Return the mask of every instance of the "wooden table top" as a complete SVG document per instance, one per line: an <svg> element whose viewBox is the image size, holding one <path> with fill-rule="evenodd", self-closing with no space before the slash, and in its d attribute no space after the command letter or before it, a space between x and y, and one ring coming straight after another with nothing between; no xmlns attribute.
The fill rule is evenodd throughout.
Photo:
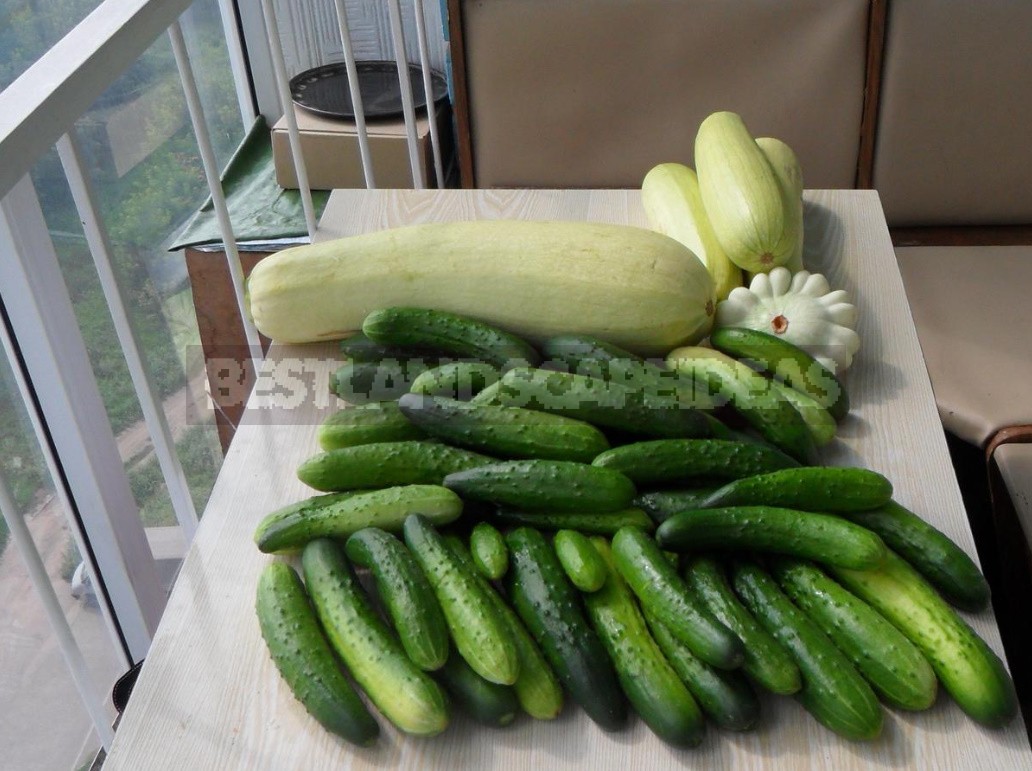
<svg viewBox="0 0 1032 771"><path fill-rule="evenodd" d="M915 715L887 708L883 735L872 743L850 743L822 727L790 698L764 696L761 724L751 733L733 734L710 727L702 746L694 750L676 750L657 740L639 719L617 734L604 734L573 704L550 723L521 718L509 729L490 730L457 716L445 734L429 740L405 737L381 719L382 735L374 748L357 750L323 730L293 698L267 654L254 611L257 576L272 558L258 552L251 538L256 524L269 511L313 494L294 477L297 464L318 450L314 432L319 422L336 408L327 392L327 377L339 363L335 345L276 346L237 432L105 764L105 771L236 769L572 769L632 771L682 767L754 769L865 769L869 767L1010 770L1032 767L1028 741L1020 717L1001 731L975 725L942 691L934 708ZM865 466L885 474L895 485L896 499L926 517L975 557L975 549L878 197L873 191L810 191L806 192L806 264L852 294L859 307L862 347L846 379L854 408L823 457L828 464ZM645 225L638 191L335 191L321 221L320 239L424 221L484 218L583 219ZM999 633L991 611L965 617L1002 657Z"/></svg>

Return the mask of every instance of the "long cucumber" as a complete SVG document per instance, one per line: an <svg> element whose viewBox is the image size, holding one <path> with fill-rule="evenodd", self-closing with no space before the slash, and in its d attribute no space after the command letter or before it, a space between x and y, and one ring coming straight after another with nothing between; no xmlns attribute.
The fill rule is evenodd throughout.
<svg viewBox="0 0 1032 771"><path fill-rule="evenodd" d="M838 467L802 467L775 471L736 480L713 492L698 508L709 508L748 505L766 505L808 511L837 513L869 510L885 505L891 498L893 486L882 474L862 468Z"/></svg>

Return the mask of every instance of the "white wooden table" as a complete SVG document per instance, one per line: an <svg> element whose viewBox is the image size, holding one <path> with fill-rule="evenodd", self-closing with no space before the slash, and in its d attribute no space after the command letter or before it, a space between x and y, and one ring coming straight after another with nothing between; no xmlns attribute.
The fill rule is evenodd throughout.
<svg viewBox="0 0 1032 771"><path fill-rule="evenodd" d="M258 573L272 558L258 553L251 538L256 524L267 512L312 494L293 475L298 462L316 451L315 426L335 407L326 391L326 378L337 364L335 345L276 347L274 377L260 381L228 456L117 734L105 771L232 769L568 769L633 771L680 767L755 769L865 769L869 767L1005 770L1032 768L1032 756L1020 717L1004 730L986 730L968 719L943 692L933 709L916 715L887 709L882 738L867 744L849 743L823 728L790 698L764 698L761 726L743 735L712 729L699 749L678 751L658 741L638 719L618 734L603 734L572 704L552 723L521 719L511 728L490 731L458 716L443 736L419 740L400 735L381 719L383 733L375 748L357 750L324 731L293 698L268 657L253 610ZM884 473L894 482L897 500L923 514L974 556L974 546L879 201L874 191L807 192L807 266L826 273L833 286L847 288L859 304L862 347L847 380L854 409L825 455L825 462L864 466ZM322 239L422 221L478 218L583 219L645 225L637 191L337 191L322 218ZM997 652L1003 654L994 618L989 612L967 618Z"/></svg>

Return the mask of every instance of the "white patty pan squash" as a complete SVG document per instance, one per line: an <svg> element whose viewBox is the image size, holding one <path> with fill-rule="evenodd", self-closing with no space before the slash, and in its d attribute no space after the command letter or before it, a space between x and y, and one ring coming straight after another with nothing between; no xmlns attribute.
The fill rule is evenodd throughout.
<svg viewBox="0 0 1032 771"><path fill-rule="evenodd" d="M860 339L855 330L857 311L845 290L832 290L824 276L803 270L793 274L785 267L777 267L769 273L754 276L748 288L742 287L733 290L727 299L718 303L715 327L744 327L775 335L804 349L832 371L838 373L848 368L860 345Z"/></svg>
<svg viewBox="0 0 1032 771"><path fill-rule="evenodd" d="M701 261L686 247L670 237L643 228L591 222L486 220L415 225L378 231L284 250L262 260L248 277L248 308L258 330L275 341L297 343L343 339L361 330L363 320L371 311L392 306L423 307L469 316L536 342L558 334L588 334L646 356L665 354L669 349L701 340L710 332L716 305L713 280Z"/></svg>

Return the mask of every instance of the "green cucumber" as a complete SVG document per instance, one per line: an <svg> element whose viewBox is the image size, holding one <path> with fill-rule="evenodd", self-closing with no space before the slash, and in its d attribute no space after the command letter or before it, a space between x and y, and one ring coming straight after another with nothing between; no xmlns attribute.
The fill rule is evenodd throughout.
<svg viewBox="0 0 1032 771"><path fill-rule="evenodd" d="M489 386L497 382L500 374L497 368L481 362L460 361L447 363L425 371L415 378L410 389L411 393L423 394L431 396L443 396L463 400L468 400Z"/></svg>
<svg viewBox="0 0 1032 771"><path fill-rule="evenodd" d="M572 372L584 370L612 362L626 362L644 365L644 359L620 347L591 336L570 334L551 337L541 344L541 352L545 360L553 364L563 364Z"/></svg>
<svg viewBox="0 0 1032 771"><path fill-rule="evenodd" d="M676 551L716 549L725 550L752 550L793 556L856 569L865 569L878 566L887 551L881 539L870 531L837 517L770 506L742 506L685 511L674 515L657 528L656 539L662 547Z"/></svg>
<svg viewBox="0 0 1032 771"><path fill-rule="evenodd" d="M330 390L340 398L353 405L395 400L409 391L412 383L418 375L435 365L435 361L425 362L419 359L403 360L390 358L367 362L348 362L338 368L330 378Z"/></svg>
<svg viewBox="0 0 1032 771"><path fill-rule="evenodd" d="M1010 722L1017 715L1018 705L1014 685L1002 661L989 647L906 561L890 551L879 570L859 571L834 568L832 575L849 590L871 605L918 647L928 660L942 685L964 712L978 722L991 727L1000 727Z"/></svg>
<svg viewBox="0 0 1032 771"><path fill-rule="evenodd" d="M500 380L487 386L469 400L471 404L484 405L501 405L496 397L500 388Z"/></svg>
<svg viewBox="0 0 1032 771"><path fill-rule="evenodd" d="M508 553L503 536L494 526L486 522L479 522L473 528L470 534L469 544L472 560L479 573L490 580L497 580L503 577L508 568Z"/></svg>
<svg viewBox="0 0 1032 771"><path fill-rule="evenodd" d="M742 643L731 630L711 614L690 590L653 539L637 528L623 528L612 539L612 556L616 568L641 605L663 622L677 638L704 662L720 669L734 669L744 662L744 649Z"/></svg>
<svg viewBox="0 0 1032 771"><path fill-rule="evenodd" d="M594 592L601 588L605 581L607 573L605 564L598 552L587 537L577 530L563 529L555 533L553 544L558 559L565 573L576 588L583 592Z"/></svg>
<svg viewBox="0 0 1032 771"><path fill-rule="evenodd" d="M445 486L467 499L492 503L521 510L559 512L577 512L589 510L599 513L614 511L628 507L637 492L631 480L617 471L576 462L534 459L496 463L450 474L444 480Z"/></svg>
<svg viewBox="0 0 1032 771"><path fill-rule="evenodd" d="M507 458L538 458L589 463L595 456L609 448L609 442L598 429L585 422L517 407L474 404L457 400L411 393L399 398L399 408L409 420L428 434L455 445Z"/></svg>
<svg viewBox="0 0 1032 771"><path fill-rule="evenodd" d="M989 606L990 592L988 583L971 557L947 536L913 512L893 500L880 508L869 511L842 514L852 521L878 534L888 547L904 558L952 604L965 611L978 612Z"/></svg>
<svg viewBox="0 0 1032 771"><path fill-rule="evenodd" d="M666 490L654 491L638 495L633 502L635 506L639 507L647 513L656 524L660 524L671 516L681 511L700 508L702 503L714 492L714 487L680 490Z"/></svg>
<svg viewBox="0 0 1032 771"><path fill-rule="evenodd" d="M376 527L393 532L400 532L405 519L410 513L419 513L437 525L449 524L462 514L462 500L453 492L443 487L432 485L408 485L358 493L346 493L317 496L273 512L263 519L256 530L254 537L260 551L268 553L296 551L312 539L324 537L343 539L366 527Z"/></svg>
<svg viewBox="0 0 1032 771"><path fill-rule="evenodd" d="M886 701L904 710L919 711L929 708L935 701L937 690L935 673L920 651L898 630L869 605L849 592L812 564L798 560L778 559L771 561L771 572L791 599L832 641L850 660L857 669Z"/></svg>
<svg viewBox="0 0 1032 771"><path fill-rule="evenodd" d="M495 399L502 404L533 409L577 419L596 425L637 435L672 438L709 436L712 430L703 413L679 402L675 397L661 395L615 382L564 372L522 368L508 371L502 378Z"/></svg>
<svg viewBox="0 0 1032 771"><path fill-rule="evenodd" d="M560 512L524 511L502 508L495 510L492 516L501 524L512 526L528 526L550 531L568 529L590 534L603 535L613 535L621 528L627 526L638 527L650 532L654 529L654 524L641 509L631 507L608 512L598 513L593 511L579 512Z"/></svg>
<svg viewBox="0 0 1032 771"><path fill-rule="evenodd" d="M317 615L332 645L358 684L381 713L403 732L423 736L437 735L447 727L449 717L446 698L438 686L429 676L410 661L398 641L373 609L339 546L331 540L318 539L305 546L301 560L306 584Z"/></svg>
<svg viewBox="0 0 1032 771"><path fill-rule="evenodd" d="M454 652L449 656L445 665L435 673L438 679L464 712L482 725L498 728L510 725L515 719L519 711L519 704L513 687L492 682L479 675L466 661L461 655Z"/></svg>
<svg viewBox="0 0 1032 771"><path fill-rule="evenodd" d="M310 487L324 492L379 488L408 484L440 484L448 474L492 463L493 459L471 451L429 441L401 441L366 444L327 451L308 458L297 469L298 479Z"/></svg>
<svg viewBox="0 0 1032 771"><path fill-rule="evenodd" d="M523 622L570 697L581 706L591 719L605 730L617 730L626 723L626 706L613 665L597 635L585 618L579 596L567 578L552 547L539 531L523 527L509 532L506 538L510 553L510 569L505 580L510 603Z"/></svg>
<svg viewBox="0 0 1032 771"><path fill-rule="evenodd" d="M379 597L408 657L421 669L428 671L439 669L448 657L449 643L448 629L443 614L427 579L410 553L397 537L378 528L365 528L349 537L345 545L345 553L352 563L371 570Z"/></svg>
<svg viewBox="0 0 1032 771"><path fill-rule="evenodd" d="M495 683L510 685L516 681L519 670L518 654L509 634L506 623L488 597L475 571L462 560L442 541L441 537L429 522L416 513L406 519L404 525L405 541L432 587L442 610L457 651L481 677Z"/></svg>
<svg viewBox="0 0 1032 771"><path fill-rule="evenodd" d="M860 468L836 467L802 467L775 471L736 480L713 492L698 508L767 505L809 511L839 513L870 510L885 505L891 498L893 488L889 480L876 472Z"/></svg>
<svg viewBox="0 0 1032 771"><path fill-rule="evenodd" d="M736 561L732 569L732 583L735 590L755 617L793 655L802 675L802 687L795 697L822 725L848 739L856 741L875 739L882 731L883 713L875 693L846 657L818 627L781 592L773 578L755 564Z"/></svg>
<svg viewBox="0 0 1032 771"><path fill-rule="evenodd" d="M323 727L348 741L363 746L372 745L379 733L379 727L361 699L344 674L321 628L303 584L295 571L286 563L274 562L264 568L258 580L256 610L262 634L274 663L296 698Z"/></svg>
<svg viewBox="0 0 1032 771"><path fill-rule="evenodd" d="M744 655L742 671L758 684L771 692L782 695L790 695L799 691L802 684L799 669L789 652L769 633L765 630L742 604L729 585L721 565L711 557L699 556L689 560L684 571L685 582L713 615L735 633L743 643Z"/></svg>
<svg viewBox="0 0 1032 771"><path fill-rule="evenodd" d="M663 439L635 443L613 448L598 455L591 464L621 472L637 484L677 484L699 479L735 479L799 465L795 460L779 450L754 443L714 439Z"/></svg>
<svg viewBox="0 0 1032 771"><path fill-rule="evenodd" d="M589 617L616 669L621 687L635 710L658 737L674 746L693 747L701 743L704 732L704 719L700 709L689 691L668 662L652 637L631 592L614 564L614 559L605 540L597 536L591 539L607 568L606 580L598 591L584 595L584 603Z"/></svg>
<svg viewBox="0 0 1032 771"><path fill-rule="evenodd" d="M712 667L702 661L671 632L669 628L652 613L647 606L642 606L642 611L654 639L668 662L695 698L704 713L724 730L745 731L754 727L759 718L760 706L755 693L741 672L723 670Z"/></svg>
<svg viewBox="0 0 1032 771"><path fill-rule="evenodd" d="M693 378L698 388L704 388L732 406L735 411L766 440L803 463L812 463L816 457L816 446L809 427L796 408L771 386L771 381L741 362L712 349L700 348L680 348L671 353L667 360L668 366Z"/></svg>
<svg viewBox="0 0 1032 771"><path fill-rule="evenodd" d="M712 330L709 343L716 349L738 359L748 359L779 380L817 401L819 405L826 408L837 421L842 419L849 413L849 398L845 387L834 374L803 349L781 338L761 331L743 328L727 327Z"/></svg>
<svg viewBox="0 0 1032 771"><path fill-rule="evenodd" d="M357 405L340 410L326 419L317 429L317 440L321 448L325 451L365 444L423 439L426 435L405 417L398 407L396 402L389 401Z"/></svg>
<svg viewBox="0 0 1032 771"><path fill-rule="evenodd" d="M776 394L793 406L803 419L809 430L814 443L817 447L821 447L831 442L837 434L837 422L830 412L815 399L783 383L771 381L770 386Z"/></svg>
<svg viewBox="0 0 1032 771"><path fill-rule="evenodd" d="M339 342L340 352L348 359L353 362L377 362L387 359L392 359L401 362L414 357L433 358L437 355L429 351L419 352L398 347L385 346L372 340L362 332L359 332Z"/></svg>
<svg viewBox="0 0 1032 771"><path fill-rule="evenodd" d="M516 366L536 365L541 358L530 344L516 336L475 320L455 314L437 310L417 308L394 307L371 312L363 322L362 331L371 339L382 344L406 348L410 347L437 350L457 358L479 360L502 369Z"/></svg>

